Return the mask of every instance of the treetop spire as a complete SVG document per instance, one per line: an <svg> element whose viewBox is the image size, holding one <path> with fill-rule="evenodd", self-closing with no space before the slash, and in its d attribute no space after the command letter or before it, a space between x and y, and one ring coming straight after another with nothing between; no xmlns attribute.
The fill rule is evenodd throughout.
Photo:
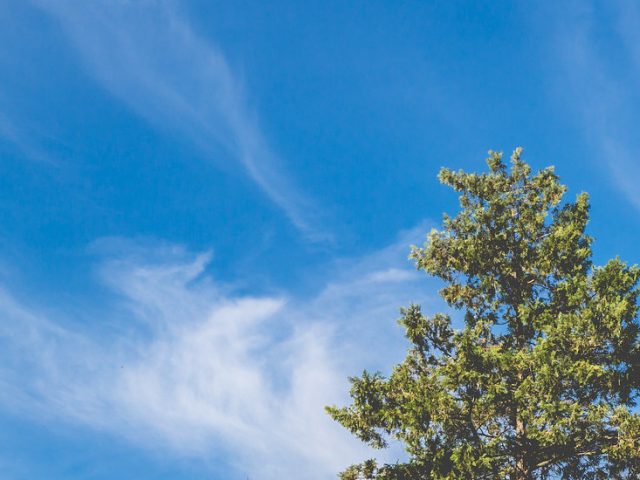
<svg viewBox="0 0 640 480"><path fill-rule="evenodd" d="M459 192L460 210L454 217L444 216L442 230L431 230L423 247L412 247L410 256L418 268L445 281L441 294L450 307L465 311L463 325L453 325L450 317L440 312L428 317L417 304L401 310L400 322L411 345L405 360L388 375L366 373L352 380L352 406L327 408L333 417L369 445L383 449L389 437L401 442L410 456L407 462L378 466L373 460L351 467L341 475L343 479L564 479L637 478L640 473L640 417L634 408L640 392L640 348L637 298L640 270L615 258L602 267L592 266L591 237L585 232L589 218L589 197L583 192L572 201L562 201L567 190L551 167L536 172L523 160L520 146L512 153L510 169L503 161L502 153L490 151L487 160L489 171L480 174L440 169L439 180Z"/></svg>

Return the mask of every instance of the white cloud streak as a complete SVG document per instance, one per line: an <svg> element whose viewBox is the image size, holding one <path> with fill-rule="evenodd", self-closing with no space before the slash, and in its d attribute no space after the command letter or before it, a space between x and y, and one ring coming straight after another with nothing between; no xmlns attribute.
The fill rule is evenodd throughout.
<svg viewBox="0 0 640 480"><path fill-rule="evenodd" d="M0 111L0 136L7 140L12 144L26 157L32 160L53 166L56 164L48 154L34 143L33 139L28 137L35 135L31 130L28 136L24 131L24 129L18 128L15 123L5 114Z"/></svg>
<svg viewBox="0 0 640 480"><path fill-rule="evenodd" d="M567 103L571 110L578 113L585 139L598 153L598 159L615 185L636 209L640 209L640 190L636 187L640 177L640 166L636 157L640 146L636 126L639 119L635 109L640 99L636 93L640 80L640 38L637 28L640 16L637 6L631 2L622 2L600 5L589 2L574 2L561 13L554 12L558 19L552 48L562 66L561 101ZM603 22L603 18L609 18L600 8L605 8L614 20L614 24ZM617 63L612 63L611 55L606 53L615 48ZM604 28L606 35L601 34Z"/></svg>
<svg viewBox="0 0 640 480"><path fill-rule="evenodd" d="M413 301L433 302L425 294L425 281L408 265L400 269L408 245L420 237L412 230L391 247L359 259L345 262L327 285L312 298L238 297L203 273L210 256L191 254L175 247L142 249L129 242L102 241L112 251L99 270L101 280L119 294L119 303L104 306L105 318L91 320L98 330L83 334L69 327L78 320L32 311L3 290L0 300L0 404L23 415L75 423L112 433L144 448L160 448L178 455L221 459L232 464L236 473L262 479L329 479L347 465L372 455L323 412L323 405L346 403L347 375L357 374L363 367L384 368L402 357L405 347L394 321L398 307Z"/></svg>
<svg viewBox="0 0 640 480"><path fill-rule="evenodd" d="M272 151L261 130L256 114L250 109L241 84L219 47L194 32L187 20L167 1L117 2L42 1L35 2L57 19L97 81L139 115L157 127L181 135L213 159L229 155L241 165L246 173L309 239L319 241L331 239L321 224L318 207L296 187L286 173L282 160Z"/></svg>

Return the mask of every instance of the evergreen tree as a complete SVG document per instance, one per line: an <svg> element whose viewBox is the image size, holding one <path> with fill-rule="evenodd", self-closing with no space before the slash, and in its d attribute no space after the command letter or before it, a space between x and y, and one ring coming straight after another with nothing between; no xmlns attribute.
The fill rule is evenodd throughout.
<svg viewBox="0 0 640 480"><path fill-rule="evenodd" d="M510 170L499 153L490 152L488 173L478 174L442 169L438 179L460 193L460 212L453 218L444 215L443 230L432 230L423 248L413 247L411 254L418 268L446 282L440 293L449 306L465 313L462 328L454 330L450 316L440 313L427 317L416 304L402 310L401 324L411 345L405 360L394 367L389 377L366 372L351 381L352 404L346 408L327 407L329 414L368 445L383 449L391 440L400 442L408 454L405 462L378 466L374 459L349 468L339 476L344 480L367 479L640 479L640 415L635 405L640 395L640 349L637 298L640 269L613 258L603 268L591 265L591 238L584 233L589 217L588 195L581 193L574 202L561 202L566 189L550 167L533 175L519 148L514 151Z"/></svg>

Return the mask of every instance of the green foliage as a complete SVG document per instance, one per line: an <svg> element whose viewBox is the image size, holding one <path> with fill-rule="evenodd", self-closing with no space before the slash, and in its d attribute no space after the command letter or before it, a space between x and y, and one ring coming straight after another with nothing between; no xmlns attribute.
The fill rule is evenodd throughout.
<svg viewBox="0 0 640 480"><path fill-rule="evenodd" d="M464 326L455 330L448 315L425 316L416 304L402 310L401 324L411 345L405 360L394 368L389 377L365 372L360 378L351 378L352 405L344 408L328 407L330 415L368 445L383 449L391 439L402 443L408 455L407 462L380 466L372 460L350 467L340 475L343 480L372 479L640 479L640 416L635 404L640 394L640 349L637 298L640 269L614 258L601 268L591 264L591 238L584 233L589 217L588 196L580 193L574 202L561 203L566 190L550 167L533 175L519 148L513 152L511 169L507 168L500 153L490 152L488 173L478 174L442 169L438 179L460 193L460 211L453 219L445 215L443 229L430 232L424 248L413 247L411 254L418 268L445 281L441 294L450 307L464 311Z"/></svg>

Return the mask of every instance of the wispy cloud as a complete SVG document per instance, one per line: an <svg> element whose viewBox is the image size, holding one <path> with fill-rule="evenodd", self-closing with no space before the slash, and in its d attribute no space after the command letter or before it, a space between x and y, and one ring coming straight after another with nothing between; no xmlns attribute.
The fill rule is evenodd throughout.
<svg viewBox="0 0 640 480"><path fill-rule="evenodd" d="M179 134L201 149L215 161L230 156L240 164L246 173L307 237L316 240L328 239L318 208L294 183L287 173L284 163L272 150L262 132L256 114L250 107L240 81L230 67L221 49L210 41L197 35L184 17L174 8L173 3L161 1L125 2L79 2L42 0L35 2L56 18L83 59L92 75L109 91L141 116L159 128Z"/></svg>
<svg viewBox="0 0 640 480"><path fill-rule="evenodd" d="M640 20L640 12L633 2L613 2L607 5L591 2L573 2L570 6L562 10L562 14L554 13L557 18L552 45L554 54L561 67L559 81L562 102L572 111L578 114L579 124L585 135L585 141L597 151L597 157L613 182L636 208L640 210L640 192L637 187L640 176L640 164L636 159L640 146L636 126L640 120L636 111L640 98L637 93L640 80L640 38L637 27ZM611 23L602 19L614 19Z"/></svg>
<svg viewBox="0 0 640 480"><path fill-rule="evenodd" d="M406 260L407 245L421 239L416 230L401 236L396 244L367 256L342 262L328 283L311 298L236 296L226 286L203 273L210 254L193 254L172 246L144 248L127 241L104 240L94 249L106 255L98 271L102 282L118 293L118 303L103 306L104 318L94 319L91 331L82 333L69 327L83 319L66 319L64 312L55 314L33 311L4 290L0 298L0 403L22 414L73 422L113 433L144 447L162 448L175 454L224 459L234 465L236 471L265 479L296 478L327 479L350 463L372 455L325 415L323 405L346 402L347 376L358 373L364 367L385 368L405 352L400 332L394 322L398 307L412 301L431 302L423 279Z"/></svg>
<svg viewBox="0 0 640 480"><path fill-rule="evenodd" d="M24 127L19 127L14 120L10 118L4 113L0 111L0 137L8 141L22 153L27 158L34 161L43 163L54 167L57 163L52 159L50 154L46 153L33 139L34 133L32 129L26 135Z"/></svg>

